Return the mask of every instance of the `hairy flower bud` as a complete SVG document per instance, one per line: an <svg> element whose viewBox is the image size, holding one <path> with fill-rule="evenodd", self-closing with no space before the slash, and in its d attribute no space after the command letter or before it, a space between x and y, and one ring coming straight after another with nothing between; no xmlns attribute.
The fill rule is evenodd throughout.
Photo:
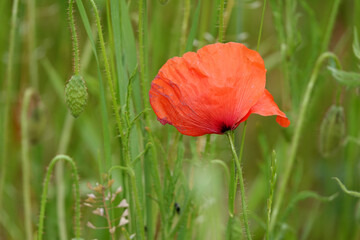
<svg viewBox="0 0 360 240"><path fill-rule="evenodd" d="M345 136L345 121L344 110L342 106L332 105L326 114L321 124L320 131L319 143L320 153L325 157L327 157L335 152L341 145Z"/></svg>
<svg viewBox="0 0 360 240"><path fill-rule="evenodd" d="M85 107L87 103L88 96L86 84L81 75L73 75L69 81L67 83L65 87L65 100L68 107L72 115L76 118L83 112Z"/></svg>

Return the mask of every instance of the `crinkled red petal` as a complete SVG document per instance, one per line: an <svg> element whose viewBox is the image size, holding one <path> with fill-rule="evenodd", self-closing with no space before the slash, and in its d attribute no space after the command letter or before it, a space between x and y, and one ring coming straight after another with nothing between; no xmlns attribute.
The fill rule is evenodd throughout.
<svg viewBox="0 0 360 240"><path fill-rule="evenodd" d="M160 122L164 124L168 123L174 126L183 134L193 136L197 136L214 133L219 134L231 129L235 129L239 123L246 115L263 94L265 87L265 76L266 72L263 60L257 52L249 49L241 43L218 43L205 46L196 53L192 52L188 52L182 57L175 57L167 61L153 81L149 92L151 105Z"/></svg>
<svg viewBox="0 0 360 240"><path fill-rule="evenodd" d="M281 111L278 107L276 103L274 102L273 97L269 92L269 91L265 89L263 94L256 104L252 107L251 108L247 115L241 120L241 122L245 121L250 115L251 114L256 114L260 115L265 116L277 115L276 122L283 127L287 127L290 125L290 121L286 116L286 114Z"/></svg>

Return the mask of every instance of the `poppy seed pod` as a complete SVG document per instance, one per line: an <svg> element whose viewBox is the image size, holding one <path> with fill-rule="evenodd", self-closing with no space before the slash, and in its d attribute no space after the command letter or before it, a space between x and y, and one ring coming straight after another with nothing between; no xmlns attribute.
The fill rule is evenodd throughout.
<svg viewBox="0 0 360 240"><path fill-rule="evenodd" d="M88 95L87 88L82 76L80 75L73 75L69 81L67 83L65 87L65 100L68 107L72 115L76 118L83 112L87 103Z"/></svg>
<svg viewBox="0 0 360 240"><path fill-rule="evenodd" d="M320 127L319 144L320 152L323 157L327 157L334 153L338 150L342 143L345 136L345 116L343 107L341 106L332 105L327 112L322 122Z"/></svg>
<svg viewBox="0 0 360 240"><path fill-rule="evenodd" d="M271 94L265 89L266 77L266 71L263 60L257 52L249 49L243 44L230 42L225 44L219 43L208 45L195 52L189 52L180 57L175 57L167 61L162 67L152 82L149 94L151 105L159 121L163 124L169 124L175 126L180 133L191 136L200 136L206 134L222 134L229 130L233 130L253 113L264 116L277 115L277 122L284 127L289 126L290 122L284 113L280 111Z"/></svg>

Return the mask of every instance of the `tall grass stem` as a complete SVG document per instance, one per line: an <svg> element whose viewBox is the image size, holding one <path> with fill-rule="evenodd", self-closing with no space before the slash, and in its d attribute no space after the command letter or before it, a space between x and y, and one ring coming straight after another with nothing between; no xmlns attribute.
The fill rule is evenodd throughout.
<svg viewBox="0 0 360 240"><path fill-rule="evenodd" d="M341 0L334 0L329 19L327 22L327 25L326 30L324 36L324 40L322 41L321 52L327 51L330 42L332 31L333 33L333 29L336 18Z"/></svg>
<svg viewBox="0 0 360 240"><path fill-rule="evenodd" d="M225 4L225 0L220 0L219 2L219 6L218 23L218 42L222 43L224 40L224 14Z"/></svg>
<svg viewBox="0 0 360 240"><path fill-rule="evenodd" d="M27 1L28 27L28 40L27 42L29 54L28 53L29 72L30 80L31 84L34 89L38 90L38 68L36 52L36 0L29 0Z"/></svg>
<svg viewBox="0 0 360 240"><path fill-rule="evenodd" d="M59 162L56 167L55 171L56 183L56 204L58 224L59 236L60 240L64 240L68 239L67 235L67 231L65 211L65 191L64 170L64 166L63 162ZM58 154L65 154L70 140L71 132L72 127L74 122L74 119L70 113L68 112L66 116L65 122L63 127L58 149Z"/></svg>
<svg viewBox="0 0 360 240"><path fill-rule="evenodd" d="M24 210L24 219L25 225L26 239L31 240L33 235L31 217L32 219L31 208L30 175L31 170L30 159L29 155L30 155L29 139L28 132L29 132L28 125L28 120L29 122L28 115L29 106L33 93L34 93L33 89L29 88L25 91L22 104L21 113L21 135L22 149L21 153L22 157L22 175L23 175L22 179Z"/></svg>
<svg viewBox="0 0 360 240"><path fill-rule="evenodd" d="M17 20L19 0L14 0L13 2L12 9L11 18L9 40L9 47L7 63L6 70L6 74L3 89L5 89L5 100L4 109L2 117L2 124L1 128L2 132L0 141L1 147L1 160L0 158L1 164L0 191L0 212L2 212L2 202L4 195L4 188L6 177L7 162L9 157L8 152L9 130L8 126L9 120L9 112L12 99L12 86L13 76L14 56L15 42L16 44L15 34L17 27Z"/></svg>
<svg viewBox="0 0 360 240"><path fill-rule="evenodd" d="M264 0L262 12L261 21L259 30L258 39L257 46L257 50L259 53L259 49L261 40L263 25L265 13L266 7L266 2L268 1Z"/></svg>

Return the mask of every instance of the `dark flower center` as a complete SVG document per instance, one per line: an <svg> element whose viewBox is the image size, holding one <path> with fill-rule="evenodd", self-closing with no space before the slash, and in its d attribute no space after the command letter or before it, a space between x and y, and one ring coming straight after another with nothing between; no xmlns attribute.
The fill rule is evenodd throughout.
<svg viewBox="0 0 360 240"><path fill-rule="evenodd" d="M222 123L220 129L221 129L221 133L224 133L232 129L232 127L227 125L228 124Z"/></svg>

